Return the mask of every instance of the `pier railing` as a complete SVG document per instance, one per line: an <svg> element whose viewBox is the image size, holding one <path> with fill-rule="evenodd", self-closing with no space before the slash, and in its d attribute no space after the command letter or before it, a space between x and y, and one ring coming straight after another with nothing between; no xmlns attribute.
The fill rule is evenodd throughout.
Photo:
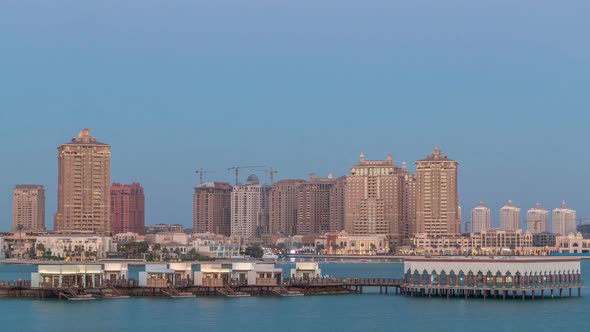
<svg viewBox="0 0 590 332"><path fill-rule="evenodd" d="M30 287L31 285L31 281L27 280L20 280L18 281L0 281L0 287Z"/></svg>

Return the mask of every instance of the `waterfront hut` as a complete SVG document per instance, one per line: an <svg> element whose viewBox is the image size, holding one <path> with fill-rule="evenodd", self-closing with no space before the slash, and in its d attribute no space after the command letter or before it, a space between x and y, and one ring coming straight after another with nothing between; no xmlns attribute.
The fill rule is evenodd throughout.
<svg viewBox="0 0 590 332"><path fill-rule="evenodd" d="M222 287L229 284L231 276L232 270L232 264L201 264L199 271L194 271L194 285L198 286L215 287Z"/></svg>
<svg viewBox="0 0 590 332"><path fill-rule="evenodd" d="M65 264L63 265L39 265L37 272L31 273L31 287L36 288L84 288L101 287L104 274L104 272L102 265L90 264Z"/></svg>
<svg viewBox="0 0 590 332"><path fill-rule="evenodd" d="M295 268L291 269L290 274L291 272L291 278L297 280L305 280L307 281L311 279L321 278L321 270L318 262L297 262Z"/></svg>
<svg viewBox="0 0 590 332"><path fill-rule="evenodd" d="M281 282L282 274L282 269L277 267L272 263L239 262L239 263L232 263L232 280L240 284L264 286L275 286Z"/></svg>
<svg viewBox="0 0 590 332"><path fill-rule="evenodd" d="M174 284L174 279L176 271L168 268L166 264L149 264L145 266L145 271L139 272L139 278L138 283L140 287L167 287Z"/></svg>
<svg viewBox="0 0 590 332"><path fill-rule="evenodd" d="M173 263L169 263L168 268L175 271L174 281L175 279L175 285L187 284L191 284L193 276L192 263L180 262Z"/></svg>
<svg viewBox="0 0 590 332"><path fill-rule="evenodd" d="M128 263L119 263L111 262L104 264L104 280L108 281L110 284L114 285L119 283L128 279Z"/></svg>

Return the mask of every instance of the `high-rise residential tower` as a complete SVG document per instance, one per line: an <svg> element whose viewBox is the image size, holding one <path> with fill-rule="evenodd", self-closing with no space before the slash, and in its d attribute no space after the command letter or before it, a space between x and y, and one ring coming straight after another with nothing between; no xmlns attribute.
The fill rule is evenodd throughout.
<svg viewBox="0 0 590 332"><path fill-rule="evenodd" d="M13 219L12 228L13 232L20 231L26 231L41 232L45 231L45 189L40 185L16 185L13 191Z"/></svg>
<svg viewBox="0 0 590 332"><path fill-rule="evenodd" d="M339 232L345 229L345 205L346 193L345 195L346 187L346 176L343 176L333 181L333 183L330 189L330 232Z"/></svg>
<svg viewBox="0 0 590 332"><path fill-rule="evenodd" d="M477 207L472 209L472 233L480 233L483 231L489 230L491 227L491 212L489 208L485 205L483 201L480 201Z"/></svg>
<svg viewBox="0 0 590 332"><path fill-rule="evenodd" d="M126 232L136 233L141 235L145 233L145 201L143 189L139 183L133 183L129 185L113 183L110 190L111 200L111 211L112 229L113 233L128 233Z"/></svg>
<svg viewBox="0 0 590 332"><path fill-rule="evenodd" d="M520 220L520 208L516 207L510 199L507 204L500 209L500 229L505 230L511 231L515 231L521 229Z"/></svg>
<svg viewBox="0 0 590 332"><path fill-rule="evenodd" d="M237 185L233 187L231 197L231 236L248 239L251 238L258 238L268 233L269 219L269 198L270 186L266 185L260 184L258 177L250 174L245 185Z"/></svg>
<svg viewBox="0 0 590 332"><path fill-rule="evenodd" d="M411 245L411 239L416 232L416 178L415 174L410 173L406 171L405 163L402 163L402 167L405 171L403 175L403 194L402 211L401 234L404 245Z"/></svg>
<svg viewBox="0 0 590 332"><path fill-rule="evenodd" d="M536 203L535 207L528 210L527 215L527 230L534 234L546 232L549 232L549 211L542 209L540 203Z"/></svg>
<svg viewBox="0 0 590 332"><path fill-rule="evenodd" d="M322 234L331 231L330 224L330 199L331 189L334 183L333 176L329 174L328 178L319 178L311 173L309 181L302 184L299 188L297 219L297 235L316 234Z"/></svg>
<svg viewBox="0 0 590 332"><path fill-rule="evenodd" d="M296 231L299 188L306 181L297 179L287 179L273 183L270 190L269 199L269 233L276 234L280 234L284 236L295 235Z"/></svg>
<svg viewBox="0 0 590 332"><path fill-rule="evenodd" d="M90 130L84 128L78 135L69 142L58 147L58 205L54 220L54 230L58 232L88 232L111 233L110 208L110 168L111 158L110 145L99 142L90 135Z"/></svg>
<svg viewBox="0 0 590 332"><path fill-rule="evenodd" d="M442 154L439 148L435 148L433 154L429 155L424 159L416 161L417 190L416 195L416 215L417 233L425 233L436 236L449 234L453 235L461 233L461 219L458 211L459 207L458 194L458 162L453 160L448 159L446 155Z"/></svg>
<svg viewBox="0 0 590 332"><path fill-rule="evenodd" d="M567 207L567 206L564 200L560 207L553 210L552 219L552 229L554 234L567 235L576 233L576 211Z"/></svg>
<svg viewBox="0 0 590 332"><path fill-rule="evenodd" d="M232 187L229 183L215 182L208 182L195 187L193 199L193 233L204 233L208 232L227 236L231 236L231 199Z"/></svg>
<svg viewBox="0 0 590 332"><path fill-rule="evenodd" d="M346 215L345 230L351 234L383 234L388 236L391 245L396 246L401 245L403 232L401 227L403 184L403 171L401 167L393 166L393 157L389 154L385 160L366 160L362 153L358 164L350 168L350 173L346 178L346 199L345 203Z"/></svg>

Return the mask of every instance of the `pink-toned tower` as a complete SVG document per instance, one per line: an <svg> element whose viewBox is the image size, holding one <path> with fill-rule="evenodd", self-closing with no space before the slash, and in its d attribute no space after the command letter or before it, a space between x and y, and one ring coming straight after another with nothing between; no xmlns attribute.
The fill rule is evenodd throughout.
<svg viewBox="0 0 590 332"><path fill-rule="evenodd" d="M139 183L133 183L130 185L115 183L111 186L111 207L112 229L114 233L123 233L130 232L140 234L144 234L145 230L145 201L143 189Z"/></svg>

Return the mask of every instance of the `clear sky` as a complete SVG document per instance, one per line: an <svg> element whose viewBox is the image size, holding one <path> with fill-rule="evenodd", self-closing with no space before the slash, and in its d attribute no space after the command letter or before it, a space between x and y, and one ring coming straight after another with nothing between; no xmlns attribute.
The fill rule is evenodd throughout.
<svg viewBox="0 0 590 332"><path fill-rule="evenodd" d="M51 229L56 208L57 146L68 141L86 126L98 140L112 144L112 181L127 183L139 181L146 191L146 225L162 222L192 225L192 187L199 181L194 171L201 167L215 171L207 180L232 180L226 168L234 165L267 164L278 170L277 178L307 178L308 173L344 175L363 151L368 159L381 159L391 152L397 165L405 160L411 166L438 145L444 153L460 162L460 196L465 218L480 199L494 210L492 224L498 224L498 209L510 198L526 212L537 200L546 208L555 209L564 198L582 217L590 215L588 183L590 104L590 1L496 0L492 1L416 0L407 1L291 0L159 0L43 1L8 0L0 2L0 230L8 230L11 222L11 194L14 184L35 183L47 186L47 225Z"/></svg>

